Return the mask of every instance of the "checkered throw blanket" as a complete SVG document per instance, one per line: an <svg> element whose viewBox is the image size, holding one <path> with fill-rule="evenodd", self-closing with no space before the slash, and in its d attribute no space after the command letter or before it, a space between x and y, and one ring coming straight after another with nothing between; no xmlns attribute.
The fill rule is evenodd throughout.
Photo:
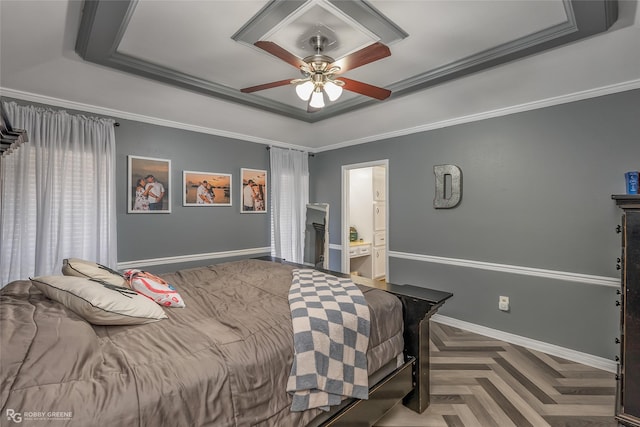
<svg viewBox="0 0 640 427"><path fill-rule="evenodd" d="M286 390L293 395L291 411L301 411L312 408L328 410L330 405L339 404L344 397L368 399L367 352L370 329L370 315L367 303L360 289L349 279L340 278L310 269L295 269L288 297L291 311L294 336L294 359Z"/></svg>

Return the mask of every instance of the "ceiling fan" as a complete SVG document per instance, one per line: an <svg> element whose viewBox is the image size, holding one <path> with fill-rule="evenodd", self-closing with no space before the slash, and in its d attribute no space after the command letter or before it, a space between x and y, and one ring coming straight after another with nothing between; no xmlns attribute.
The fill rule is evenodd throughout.
<svg viewBox="0 0 640 427"><path fill-rule="evenodd" d="M337 100L341 94L343 89L380 100L384 100L391 95L391 91L386 89L343 77L336 79L337 75L391 55L389 48L381 43L377 42L348 55L337 61L330 57L323 54L327 43L327 38L319 34L311 37L309 42L316 53L301 59L275 43L268 41L258 41L254 43L255 46L299 69L303 75L303 78L282 80L241 89L242 93L249 93L291 84L296 84L296 92L302 100L308 101L307 112L316 112L323 108L325 104L324 100L325 94L331 102Z"/></svg>

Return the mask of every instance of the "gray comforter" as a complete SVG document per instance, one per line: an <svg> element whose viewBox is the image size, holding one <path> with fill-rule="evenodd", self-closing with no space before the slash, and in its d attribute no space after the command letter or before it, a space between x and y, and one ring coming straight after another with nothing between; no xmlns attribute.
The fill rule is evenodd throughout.
<svg viewBox="0 0 640 427"><path fill-rule="evenodd" d="M169 318L155 323L132 326L93 326L60 304L49 300L27 281L12 282L0 291L0 386L1 426L10 423L5 415L9 410L22 416L22 425L46 426L38 417L58 420L53 425L86 426L298 426L306 424L322 411L312 410L298 413L290 411L291 397L285 390L293 359L291 318L287 298L294 267L260 260L245 260L162 275L182 294L187 308L166 309ZM402 351L401 305L396 298L380 290L361 287L371 311L371 333L368 355L368 369L370 374Z"/></svg>

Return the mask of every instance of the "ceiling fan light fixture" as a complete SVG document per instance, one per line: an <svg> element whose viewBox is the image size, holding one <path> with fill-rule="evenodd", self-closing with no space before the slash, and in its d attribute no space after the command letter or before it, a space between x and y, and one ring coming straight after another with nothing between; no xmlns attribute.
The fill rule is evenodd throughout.
<svg viewBox="0 0 640 427"><path fill-rule="evenodd" d="M324 90L326 93L330 101L336 101L341 95L343 91L343 90L342 86L333 81L327 81L324 85Z"/></svg>
<svg viewBox="0 0 640 427"><path fill-rule="evenodd" d="M309 80L307 80L307 81L297 85L296 88L296 92L299 98L304 101L308 101L310 98L315 88L315 87L314 83Z"/></svg>
<svg viewBox="0 0 640 427"><path fill-rule="evenodd" d="M274 42L263 40L259 40L254 43L256 47L282 60L295 67L302 74L302 78L290 80L282 80L260 85L239 89L243 93L250 93L291 84L295 85L296 94L299 98L307 103L307 113L316 112L325 107L325 102L333 102L338 100L344 89L353 92L379 100L384 100L392 94L390 90L345 78L340 78L337 74L354 69L372 62L388 57L391 53L388 47L379 42L374 43L357 51L351 53L337 61L323 53L328 39L320 34L314 34L308 42L317 53L303 58L294 55Z"/></svg>
<svg viewBox="0 0 640 427"><path fill-rule="evenodd" d="M313 91L309 104L311 107L316 108L323 108L325 105L324 99L324 95L322 89L318 88L317 89Z"/></svg>

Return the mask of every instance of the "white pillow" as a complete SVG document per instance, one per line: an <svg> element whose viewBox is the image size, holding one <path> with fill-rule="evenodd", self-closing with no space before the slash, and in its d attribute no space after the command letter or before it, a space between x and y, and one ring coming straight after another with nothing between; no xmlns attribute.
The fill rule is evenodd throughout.
<svg viewBox="0 0 640 427"><path fill-rule="evenodd" d="M63 259L62 273L66 276L74 276L100 280L114 285L128 287L128 283L122 275L116 271L97 263L90 261L75 258Z"/></svg>
<svg viewBox="0 0 640 427"><path fill-rule="evenodd" d="M167 317L162 308L146 297L128 288L123 288L109 284L105 285L82 277L64 276L42 276L31 279L32 283L49 298L62 304L92 324L101 325L126 325L150 323Z"/></svg>

